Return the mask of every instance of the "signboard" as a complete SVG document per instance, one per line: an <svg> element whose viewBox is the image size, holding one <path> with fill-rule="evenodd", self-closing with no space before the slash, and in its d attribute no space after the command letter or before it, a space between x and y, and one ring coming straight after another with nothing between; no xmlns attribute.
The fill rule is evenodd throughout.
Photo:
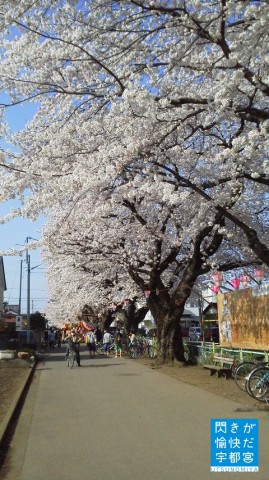
<svg viewBox="0 0 269 480"><path fill-rule="evenodd" d="M16 316L16 331L21 331L22 329L22 316Z"/></svg>
<svg viewBox="0 0 269 480"><path fill-rule="evenodd" d="M259 472L258 455L258 419L233 419L221 418L221 419L211 419L211 439L210 468L211 472Z"/></svg>
<svg viewBox="0 0 269 480"><path fill-rule="evenodd" d="M218 311L220 338L220 345L227 346L235 348L244 348L260 350L268 350L269 340L269 292L258 288L249 288L222 294L218 294L217 298L218 302Z"/></svg>

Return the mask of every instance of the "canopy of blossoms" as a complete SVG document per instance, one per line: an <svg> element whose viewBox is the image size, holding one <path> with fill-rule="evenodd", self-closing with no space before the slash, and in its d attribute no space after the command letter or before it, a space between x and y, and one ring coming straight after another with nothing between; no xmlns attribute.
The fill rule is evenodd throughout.
<svg viewBox="0 0 269 480"><path fill-rule="evenodd" d="M121 281L127 297L142 291L144 286L161 282L164 291L176 292L202 231L200 276L213 268L234 268L259 262L269 265L268 236L268 118L268 64L267 59L269 7L266 1L179 1L175 3L143 0L78 2L50 0L14 2L10 0L1 4L1 44L0 83L8 98L2 109L13 107L7 105L36 102L37 112L21 132L11 135L3 123L2 129L7 141L17 148L3 152L1 163L1 202L15 197L21 199L21 208L10 212L2 222L20 215L36 219L42 212L50 219L43 238L44 252L49 262L51 298L61 298L69 311L90 298L93 305L101 305L115 294ZM169 256L157 281L154 272ZM112 282L109 289L104 288L106 278ZM218 235L219 247L215 248Z"/></svg>

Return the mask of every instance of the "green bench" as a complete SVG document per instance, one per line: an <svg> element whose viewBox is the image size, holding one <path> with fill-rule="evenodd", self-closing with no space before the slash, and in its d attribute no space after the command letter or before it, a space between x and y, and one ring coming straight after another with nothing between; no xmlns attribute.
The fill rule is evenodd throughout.
<svg viewBox="0 0 269 480"><path fill-rule="evenodd" d="M223 376L227 377L226 378L226 379L231 378L233 372L233 368L235 364L235 358L218 354L216 354L213 358L213 364L205 364L204 363L203 368L211 370L210 371L210 376L214 375L216 373L218 377Z"/></svg>

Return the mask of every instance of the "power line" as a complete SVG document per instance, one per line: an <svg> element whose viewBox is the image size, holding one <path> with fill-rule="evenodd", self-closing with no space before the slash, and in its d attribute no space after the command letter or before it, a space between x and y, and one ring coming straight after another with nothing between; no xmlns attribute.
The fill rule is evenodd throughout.
<svg viewBox="0 0 269 480"><path fill-rule="evenodd" d="M31 289L31 291L34 291L45 292L48 290L44 289ZM9 289L8 287L7 291L12 290L18 290L15 288ZM23 288L22 291L27 291L27 289Z"/></svg>
<svg viewBox="0 0 269 480"><path fill-rule="evenodd" d="M41 298L35 297L37 298L32 298L32 300L48 300L48 297ZM14 301L19 299L16 298L18 297L12 297L8 299ZM27 300L27 297L22 297L22 300Z"/></svg>

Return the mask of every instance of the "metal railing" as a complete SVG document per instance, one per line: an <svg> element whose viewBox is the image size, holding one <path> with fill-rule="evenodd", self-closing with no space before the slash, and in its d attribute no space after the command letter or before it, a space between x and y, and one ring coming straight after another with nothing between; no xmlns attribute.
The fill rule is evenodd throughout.
<svg viewBox="0 0 269 480"><path fill-rule="evenodd" d="M268 362L268 351L255 350L236 348L220 346L220 344L211 342L196 342L184 341L184 345L186 353L186 357L189 359L196 359L196 362L201 365L210 362L216 352L217 353L233 356L237 358L239 363L245 360L251 360L255 359L258 360L260 359Z"/></svg>

